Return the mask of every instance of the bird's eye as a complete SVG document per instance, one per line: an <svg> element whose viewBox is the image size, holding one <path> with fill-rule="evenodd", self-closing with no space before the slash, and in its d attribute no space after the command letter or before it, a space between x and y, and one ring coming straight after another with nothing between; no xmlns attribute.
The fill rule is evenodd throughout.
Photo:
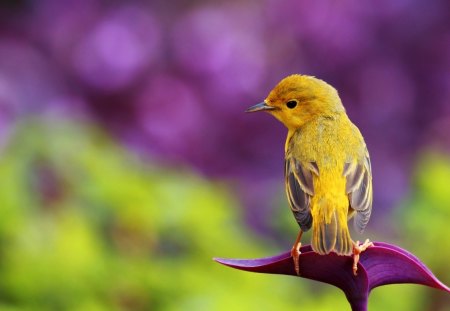
<svg viewBox="0 0 450 311"><path fill-rule="evenodd" d="M286 104L287 107L291 109L295 108L297 105L297 101L295 100L289 100Z"/></svg>

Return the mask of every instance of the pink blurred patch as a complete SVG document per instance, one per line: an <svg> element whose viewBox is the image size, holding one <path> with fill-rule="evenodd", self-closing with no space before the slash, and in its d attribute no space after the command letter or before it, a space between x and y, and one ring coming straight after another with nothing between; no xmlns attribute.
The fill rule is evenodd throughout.
<svg viewBox="0 0 450 311"><path fill-rule="evenodd" d="M128 86L151 65L155 63L159 54L160 40L160 32L157 22L149 10L130 5L113 9L104 15L85 36L76 47L73 59L75 70L83 81L93 87L103 90L114 90L123 88Z"/></svg>
<svg viewBox="0 0 450 311"><path fill-rule="evenodd" d="M136 97L136 110L138 122L151 142L150 149L162 151L171 157L175 157L183 155L189 157L189 153L198 151L194 146L201 146L201 132L208 130L202 127L203 121L207 119L203 114L197 94L190 86L183 81L173 76L166 74L161 74L150 79L140 94Z"/></svg>

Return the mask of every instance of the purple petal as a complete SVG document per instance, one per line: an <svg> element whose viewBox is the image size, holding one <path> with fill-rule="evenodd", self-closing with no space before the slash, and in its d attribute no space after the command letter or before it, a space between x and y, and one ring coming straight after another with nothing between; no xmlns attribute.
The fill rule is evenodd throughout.
<svg viewBox="0 0 450 311"><path fill-rule="evenodd" d="M446 291L450 293L450 289L436 278L430 270L416 257L410 253L396 246L381 242L377 242L375 247L367 249L361 256L361 263L368 272L370 289L380 286L390 284L410 283L417 284L421 284Z"/></svg>
<svg viewBox="0 0 450 311"><path fill-rule="evenodd" d="M352 307L352 310L366 310L368 297L371 290L376 287L389 284L409 283L420 284L443 290L450 293L450 289L436 278L428 268L418 259L408 252L396 246L385 243L375 242L374 246L361 253L357 276L353 276L352 267L353 259L349 256L339 256L333 253L326 255L320 255L312 251L310 245L302 246L299 265L301 277L330 284L340 288L345 294ZM260 273L296 275L290 251L276 256L257 259L231 259L215 258L214 260L220 263L237 269Z"/></svg>

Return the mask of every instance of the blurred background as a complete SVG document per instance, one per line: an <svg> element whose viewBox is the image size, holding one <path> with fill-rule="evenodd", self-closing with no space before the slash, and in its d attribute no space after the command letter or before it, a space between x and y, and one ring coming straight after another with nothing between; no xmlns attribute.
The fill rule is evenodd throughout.
<svg viewBox="0 0 450 311"><path fill-rule="evenodd" d="M450 284L450 57L450 2L445 0L358 1L354 0L324 1L271 0L191 1L11 0L0 3L0 310L299 310L345 310L349 308L343 294L331 286L286 276L257 275L231 270L212 262L212 256L247 258L272 255L291 248L298 229L285 200L283 176L283 148L286 131L280 123L266 114L246 115L244 109L261 101L280 79L292 73L310 74L325 80L337 88L349 115L363 133L371 155L374 177L374 212L364 236L353 233L355 240L368 238L398 244L421 258L444 283ZM450 296L416 285L397 285L375 289L370 299L370 310L450 310Z"/></svg>

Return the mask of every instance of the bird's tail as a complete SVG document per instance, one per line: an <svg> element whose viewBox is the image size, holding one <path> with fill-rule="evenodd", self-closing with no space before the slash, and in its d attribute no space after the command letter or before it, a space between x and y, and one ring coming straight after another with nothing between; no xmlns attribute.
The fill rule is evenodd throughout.
<svg viewBox="0 0 450 311"><path fill-rule="evenodd" d="M313 218L312 243L312 247L314 251L322 255L327 254L333 251L339 255L350 255L352 252L353 246L347 223L347 211L345 210L340 211L333 207L328 213L326 209L318 208L319 212L313 214Z"/></svg>

